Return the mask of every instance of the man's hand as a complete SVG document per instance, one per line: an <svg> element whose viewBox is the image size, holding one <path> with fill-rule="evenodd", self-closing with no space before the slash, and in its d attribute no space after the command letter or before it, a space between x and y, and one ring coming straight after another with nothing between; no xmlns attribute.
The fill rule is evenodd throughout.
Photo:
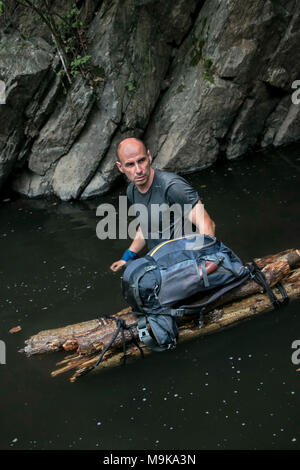
<svg viewBox="0 0 300 470"><path fill-rule="evenodd" d="M116 272L122 269L123 266L126 265L126 261L122 260L119 260L115 262L110 266L110 269L114 272Z"/></svg>
<svg viewBox="0 0 300 470"><path fill-rule="evenodd" d="M136 233L135 237L129 248L129 250L133 251L134 253L138 253L146 246L146 242L143 236L140 226L139 226ZM114 262L110 267L110 269L114 272L116 272L122 269L126 263L126 261L125 261L121 259L121 260Z"/></svg>

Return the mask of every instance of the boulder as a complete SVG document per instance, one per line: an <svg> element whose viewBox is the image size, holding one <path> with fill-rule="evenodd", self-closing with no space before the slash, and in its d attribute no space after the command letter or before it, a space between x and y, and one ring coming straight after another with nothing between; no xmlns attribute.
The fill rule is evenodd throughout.
<svg viewBox="0 0 300 470"><path fill-rule="evenodd" d="M71 147L84 126L88 115L94 100L94 95L93 91L85 82L81 74L74 82L69 92L66 96L63 94L57 102L54 110L50 117L41 130L38 137L33 144L28 160L28 166L30 170L40 175L44 175L49 168L64 155L68 152Z"/></svg>
<svg viewBox="0 0 300 470"><path fill-rule="evenodd" d="M287 87L297 68L291 49L299 35L296 25L299 21L299 12L294 1L274 3L270 1L250 0L245 8L242 2L222 2L218 0L205 2L190 33L175 55L172 68L169 72L170 87L161 98L153 114L145 135L147 146L151 148L157 168L173 170L184 173L201 169L213 164L218 157L225 154L229 159L236 158L263 145L271 145L276 132L273 128L275 120L279 120L280 127L286 115L279 117L279 103L288 92ZM291 111L290 118L284 125L289 128L290 141L297 140L296 131L297 123L296 112ZM272 121L270 117L277 108L276 119ZM282 52L290 50L290 58ZM265 134L266 138L261 142Z"/></svg>
<svg viewBox="0 0 300 470"><path fill-rule="evenodd" d="M279 146L289 144L294 142L300 139L300 105L292 104L291 105L288 112L285 118L281 124L274 138L274 146L278 147Z"/></svg>
<svg viewBox="0 0 300 470"><path fill-rule="evenodd" d="M26 118L25 114L26 108L30 103L36 92L43 83L48 81L47 77L53 57L51 48L43 39L25 40L19 33L15 32L10 34L2 34L0 45L0 80L5 83L5 104L0 104L0 187L9 175L18 157L24 138L24 123Z"/></svg>
<svg viewBox="0 0 300 470"><path fill-rule="evenodd" d="M30 198L36 198L51 195L52 193L52 185L51 185L53 170L51 169L43 176L34 173L27 169L22 172L19 176L15 177L12 183L12 189L17 192Z"/></svg>
<svg viewBox="0 0 300 470"><path fill-rule="evenodd" d="M52 183L54 192L60 199L65 200L75 199L79 197L81 193L88 184L91 178L96 172L98 165L98 161L101 156L105 154L109 147L111 135L115 130L117 126L113 121L106 120L104 128L99 129L99 117L98 108L95 106L87 124L81 136L68 153L59 160L55 168Z"/></svg>

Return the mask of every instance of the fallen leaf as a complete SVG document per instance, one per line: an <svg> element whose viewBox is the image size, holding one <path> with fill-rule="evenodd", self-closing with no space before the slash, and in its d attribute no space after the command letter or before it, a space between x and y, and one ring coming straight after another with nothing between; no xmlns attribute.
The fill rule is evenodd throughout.
<svg viewBox="0 0 300 470"><path fill-rule="evenodd" d="M17 326L12 328L9 330L9 333L14 334L12 333L16 333L22 330L21 326Z"/></svg>

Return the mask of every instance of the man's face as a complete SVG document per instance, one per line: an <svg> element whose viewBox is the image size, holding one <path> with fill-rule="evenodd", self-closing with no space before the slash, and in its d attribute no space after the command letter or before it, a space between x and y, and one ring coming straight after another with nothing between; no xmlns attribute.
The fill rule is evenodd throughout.
<svg viewBox="0 0 300 470"><path fill-rule="evenodd" d="M147 153L143 147L130 149L132 150L125 152L120 151L119 156L120 161L117 162L117 166L120 172L126 175L127 178L131 181L138 187L142 188L146 186L149 180L150 175L151 171L151 167L152 157L148 149Z"/></svg>

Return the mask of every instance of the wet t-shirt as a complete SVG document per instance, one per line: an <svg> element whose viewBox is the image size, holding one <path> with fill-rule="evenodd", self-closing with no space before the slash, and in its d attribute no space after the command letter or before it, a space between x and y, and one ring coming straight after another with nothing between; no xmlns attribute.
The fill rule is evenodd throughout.
<svg viewBox="0 0 300 470"><path fill-rule="evenodd" d="M198 194L185 179L174 173L159 170L155 170L152 184L148 191L142 195L132 181L127 188L127 196L131 206L130 211L132 216L138 217L141 229L149 250L163 241L175 238L195 232L195 228L188 219L187 216L194 206L200 199Z"/></svg>

